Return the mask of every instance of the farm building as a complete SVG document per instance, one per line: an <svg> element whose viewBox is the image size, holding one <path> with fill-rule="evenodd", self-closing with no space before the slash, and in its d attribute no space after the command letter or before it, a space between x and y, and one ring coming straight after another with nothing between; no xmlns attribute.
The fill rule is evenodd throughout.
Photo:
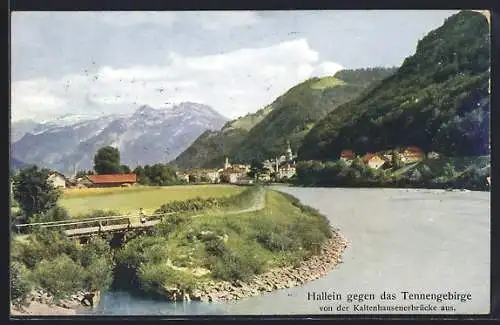
<svg viewBox="0 0 500 325"><path fill-rule="evenodd" d="M382 167L386 162L386 160L378 155L376 154L369 153L362 157L362 161L366 164L371 168L374 169L378 169Z"/></svg>
<svg viewBox="0 0 500 325"><path fill-rule="evenodd" d="M347 164L349 165L356 157L355 153L353 151L349 150L343 150L340 155L340 160L342 160Z"/></svg>
<svg viewBox="0 0 500 325"><path fill-rule="evenodd" d="M52 182L55 187L60 188L66 188L66 181L67 183L66 177L62 174L58 172L51 172L49 175L48 180Z"/></svg>
<svg viewBox="0 0 500 325"><path fill-rule="evenodd" d="M128 174L121 174L99 175L91 175L85 176L91 184L91 187L110 187L131 186L137 184L137 176L133 172Z"/></svg>
<svg viewBox="0 0 500 325"><path fill-rule="evenodd" d="M425 154L423 150L417 147L413 146L405 148L404 148L401 153L401 159L403 163L408 163L406 164L417 162L422 160L425 158Z"/></svg>

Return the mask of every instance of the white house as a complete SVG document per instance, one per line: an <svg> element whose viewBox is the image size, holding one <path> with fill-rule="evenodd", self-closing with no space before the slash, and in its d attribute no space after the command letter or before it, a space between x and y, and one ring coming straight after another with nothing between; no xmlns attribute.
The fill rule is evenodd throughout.
<svg viewBox="0 0 500 325"><path fill-rule="evenodd" d="M62 174L58 172L51 172L49 175L48 180L52 182L55 187L60 188L66 188L66 177Z"/></svg>
<svg viewBox="0 0 500 325"><path fill-rule="evenodd" d="M220 181L220 174L218 170L211 170L206 172L206 176L209 178L212 183L219 183Z"/></svg>
<svg viewBox="0 0 500 325"><path fill-rule="evenodd" d="M288 164L288 163L279 168L279 173L278 178L281 179L288 179L294 176L296 172L296 168L295 164Z"/></svg>

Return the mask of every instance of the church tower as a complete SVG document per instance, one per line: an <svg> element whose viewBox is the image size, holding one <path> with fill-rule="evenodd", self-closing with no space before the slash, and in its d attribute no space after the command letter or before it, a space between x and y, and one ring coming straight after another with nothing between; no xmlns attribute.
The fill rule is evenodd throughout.
<svg viewBox="0 0 500 325"><path fill-rule="evenodd" d="M228 157L226 157L224 167L224 169L226 169L230 168L230 166L229 162Z"/></svg>
<svg viewBox="0 0 500 325"><path fill-rule="evenodd" d="M293 155L292 150L290 144L290 143L288 140L287 142L286 157L288 160L289 161L293 160Z"/></svg>

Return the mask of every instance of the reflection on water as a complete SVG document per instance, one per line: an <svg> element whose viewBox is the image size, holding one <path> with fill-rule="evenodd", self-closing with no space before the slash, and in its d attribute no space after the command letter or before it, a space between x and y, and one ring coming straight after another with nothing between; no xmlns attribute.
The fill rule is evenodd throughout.
<svg viewBox="0 0 500 325"><path fill-rule="evenodd" d="M135 297L126 292L105 292L102 296L98 306L93 310L82 311L80 314L109 315L191 315L218 315L223 314L223 304L212 303L186 302L172 303L165 301L160 301L144 298Z"/></svg>

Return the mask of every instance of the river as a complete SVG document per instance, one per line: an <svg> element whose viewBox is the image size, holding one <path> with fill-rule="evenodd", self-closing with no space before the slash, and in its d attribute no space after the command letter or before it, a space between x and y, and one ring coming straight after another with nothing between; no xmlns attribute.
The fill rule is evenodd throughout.
<svg viewBox="0 0 500 325"><path fill-rule="evenodd" d="M201 303L197 302L171 303L134 298L127 293L105 292L92 314L117 315L224 315L332 314L385 313L381 311L358 311L363 304L408 305L436 306L437 311L413 311L420 314L437 313L480 314L489 312L490 302L490 192L452 192L440 190L404 189L355 189L278 187L277 189L295 196L304 203L318 209L323 214L346 236L350 243L343 255L344 262L329 272L327 276L299 287L280 290L230 303ZM418 293L457 293L470 294L468 301L403 300L403 291ZM308 300L308 293L339 293L342 300L324 301ZM375 299L362 302L347 302L348 294L374 294ZM382 300L379 295L384 292L396 294L396 300ZM455 309L446 312L438 309L445 305ZM346 310L336 310L340 304Z"/></svg>

